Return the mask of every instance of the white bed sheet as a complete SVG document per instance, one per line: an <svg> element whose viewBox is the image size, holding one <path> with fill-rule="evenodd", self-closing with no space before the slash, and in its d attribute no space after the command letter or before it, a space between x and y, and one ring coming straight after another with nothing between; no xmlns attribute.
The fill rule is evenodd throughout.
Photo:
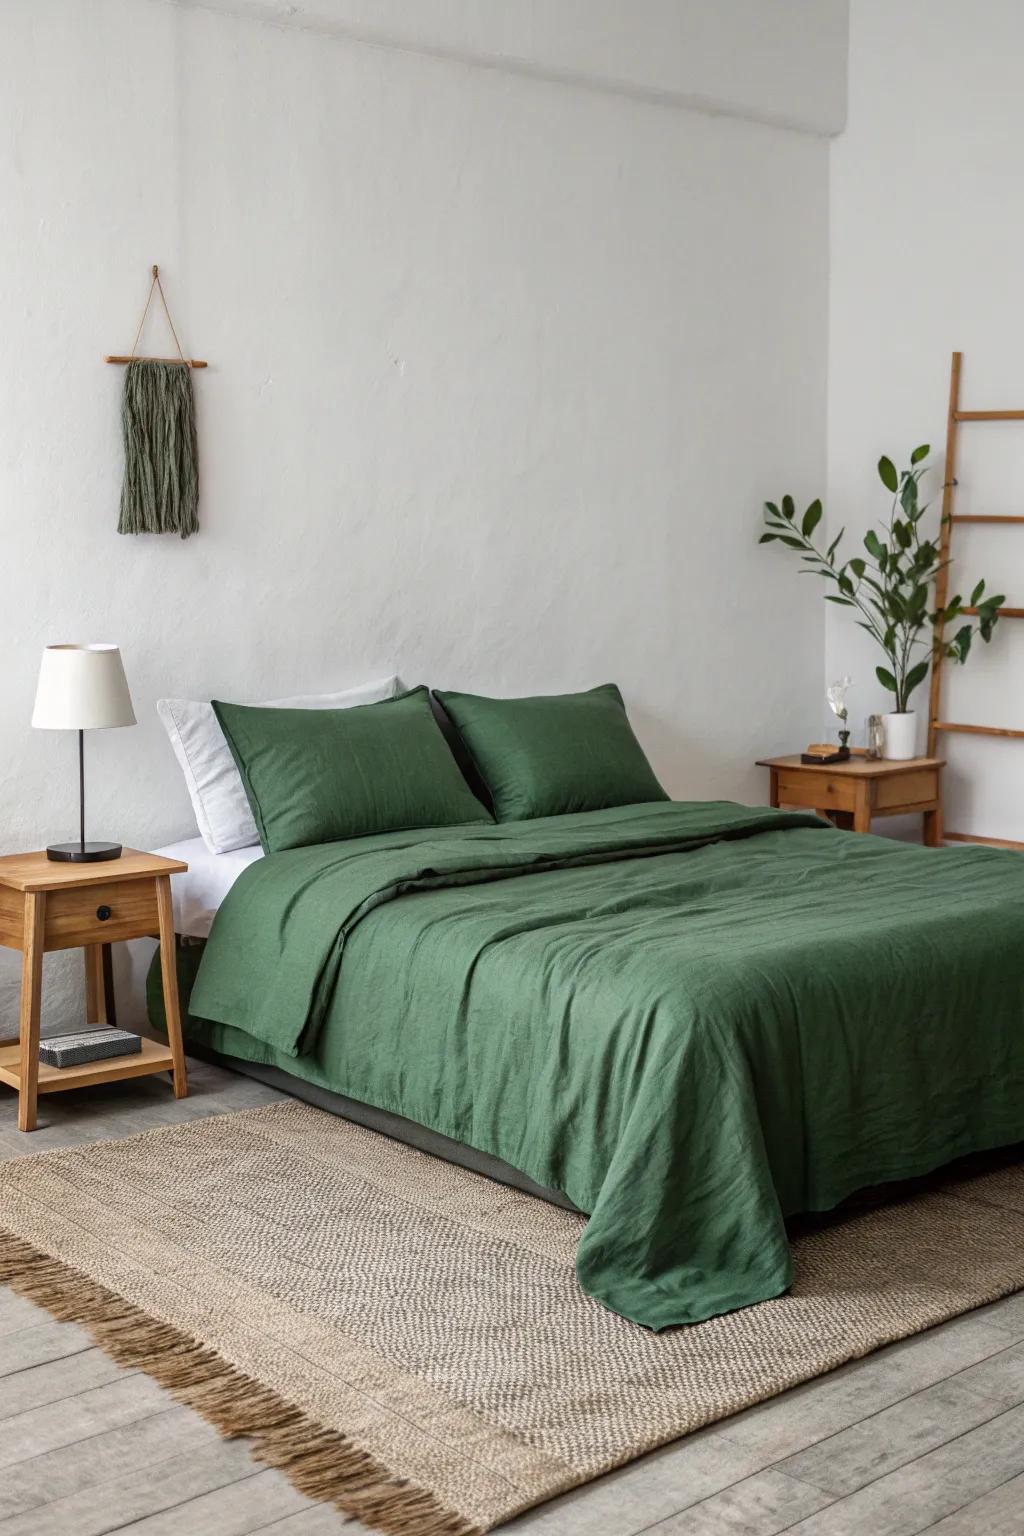
<svg viewBox="0 0 1024 1536"><path fill-rule="evenodd" d="M264 855L258 845L216 854L210 851L201 837L195 837L156 850L160 855L189 863L187 872L171 876L171 885L175 930L180 935L204 939L208 937L217 911L234 882L245 868Z"/></svg>

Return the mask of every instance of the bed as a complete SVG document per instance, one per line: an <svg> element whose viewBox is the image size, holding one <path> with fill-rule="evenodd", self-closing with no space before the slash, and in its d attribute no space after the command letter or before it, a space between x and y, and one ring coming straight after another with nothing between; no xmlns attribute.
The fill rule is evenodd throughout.
<svg viewBox="0 0 1024 1536"><path fill-rule="evenodd" d="M236 858L232 869L190 858L192 893L178 891L188 1037L200 1048L380 1113L394 1134L411 1125L485 1155L589 1214L576 1262L582 1287L601 1304L654 1329L692 1322L780 1295L793 1280L785 1218L832 1208L858 1188L922 1174L965 1154L1024 1141L1024 971L1024 860L993 848L931 850L837 830L811 815L719 802L657 802L523 820L385 833Z"/></svg>

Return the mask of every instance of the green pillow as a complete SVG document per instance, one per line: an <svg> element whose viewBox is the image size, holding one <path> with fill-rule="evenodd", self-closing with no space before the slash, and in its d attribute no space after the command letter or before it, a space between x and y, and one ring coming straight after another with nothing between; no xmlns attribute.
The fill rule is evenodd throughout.
<svg viewBox="0 0 1024 1536"><path fill-rule="evenodd" d="M377 703L336 710L264 708L213 701L213 707L241 775L265 853L394 830L487 821L491 819L465 783L433 717L427 688L421 687L401 696Z"/></svg>
<svg viewBox="0 0 1024 1536"><path fill-rule="evenodd" d="M667 799L630 726L618 687L610 683L579 694L501 699L451 692L435 693L454 722L490 792L497 821L504 822Z"/></svg>

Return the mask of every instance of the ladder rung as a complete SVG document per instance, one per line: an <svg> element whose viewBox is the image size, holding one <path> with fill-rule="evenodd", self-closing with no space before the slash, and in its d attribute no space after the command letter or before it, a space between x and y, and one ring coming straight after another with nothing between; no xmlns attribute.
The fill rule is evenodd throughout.
<svg viewBox="0 0 1024 1536"><path fill-rule="evenodd" d="M976 734L1014 739L1024 739L1024 730L980 725L943 722L935 721L932 726L932 730L955 733Z"/></svg>
<svg viewBox="0 0 1024 1536"><path fill-rule="evenodd" d="M1000 410L968 411L958 410L953 413L953 417L957 422L972 421L1024 421L1024 410Z"/></svg>
<svg viewBox="0 0 1024 1536"><path fill-rule="evenodd" d="M1024 608L1008 607L1002 607L996 610L999 617L1011 619L1015 619L1024 618ZM961 608L960 612L967 615L977 615L979 608L972 606Z"/></svg>
<svg viewBox="0 0 1024 1536"><path fill-rule="evenodd" d="M1024 524L1024 515L958 514L954 514L950 519L952 523L1003 524Z"/></svg>
<svg viewBox="0 0 1024 1536"><path fill-rule="evenodd" d="M975 844L1019 851L1024 851L1024 842L986 837L976 835L944 832L944 840L955 842Z"/></svg>

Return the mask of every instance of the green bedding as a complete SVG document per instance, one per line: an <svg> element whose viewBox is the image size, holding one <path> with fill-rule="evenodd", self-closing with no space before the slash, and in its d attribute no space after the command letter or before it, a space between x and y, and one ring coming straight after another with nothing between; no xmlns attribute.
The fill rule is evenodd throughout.
<svg viewBox="0 0 1024 1536"><path fill-rule="evenodd" d="M192 995L193 1024L217 1050L282 1064L339 1092L414 1120L507 1161L590 1214L576 1258L582 1288L615 1311L654 1328L695 1321L781 1294L793 1278L784 1216L832 1207L859 1187L922 1173L967 1152L1024 1140L1024 859L993 849L931 850L834 830L810 815L725 804L660 803L523 822L387 834L268 855L242 874L218 913Z"/></svg>

